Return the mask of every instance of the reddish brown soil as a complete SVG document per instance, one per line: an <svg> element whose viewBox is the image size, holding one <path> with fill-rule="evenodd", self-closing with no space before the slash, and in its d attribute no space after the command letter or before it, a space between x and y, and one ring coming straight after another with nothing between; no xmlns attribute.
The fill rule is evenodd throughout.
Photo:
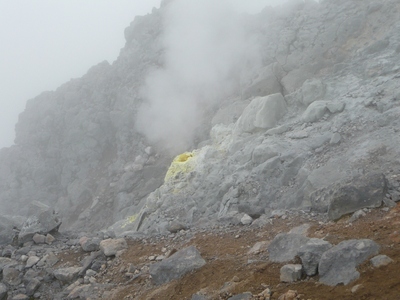
<svg viewBox="0 0 400 300"><path fill-rule="evenodd" d="M180 241L169 239L159 240L129 241L129 249L108 268L97 282L109 282L119 285L109 296L113 299L190 299L193 294L201 292L215 299L226 299L233 295L245 292L251 292L254 296L269 287L272 291L272 299L277 299L281 295L289 290L296 290L300 296L298 299L326 300L337 299L380 299L400 299L400 205L387 212L378 209L374 210L352 224L347 223L348 217L337 222L323 223L307 220L300 217L290 217L286 220L276 219L272 223L261 228L237 227L196 233L193 237ZM386 254L394 260L392 264L376 269L367 261L358 268L361 275L359 279L346 286L341 285L334 287L322 285L318 281L318 277L306 278L299 282L288 284L279 282L281 264L272 263L268 261L268 253L264 252L254 255L247 255L248 250L257 242L272 240L276 234L288 231L292 228L305 223L311 224L308 237L324 238L331 243L336 244L344 240L366 238L376 241L381 247L380 254ZM160 286L156 286L152 283L148 273L130 281L125 275L124 267L130 262L139 268L150 264L148 256L162 254L162 248L174 249L181 249L189 245L195 245L207 263L204 267L182 278ZM355 293L350 292L353 286L362 285Z"/></svg>

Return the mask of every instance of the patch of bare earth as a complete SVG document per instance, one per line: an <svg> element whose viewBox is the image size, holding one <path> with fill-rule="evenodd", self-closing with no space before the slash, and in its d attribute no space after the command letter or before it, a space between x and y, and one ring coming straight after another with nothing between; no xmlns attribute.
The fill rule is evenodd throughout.
<svg viewBox="0 0 400 300"><path fill-rule="evenodd" d="M190 299L193 294L200 292L214 299L228 299L231 295L247 292L257 295L268 287L272 290L272 299L276 299L289 290L296 290L302 299L322 300L341 299L391 299L400 299L400 278L399 274L400 264L400 204L387 212L381 209L375 209L352 224L348 223L348 217L336 222L325 223L307 219L300 216L290 216L286 219L277 219L261 228L254 228L242 226L200 231L181 239L165 238L150 239L138 241L128 241L129 249L120 257L109 263L109 267L97 278L98 282L115 284L115 289L108 295L109 299ZM295 283L280 283L280 269L283 264L272 263L268 261L268 255L266 251L256 254L249 255L248 251L256 242L272 240L278 234L305 223L311 224L308 237L323 238L333 244L346 240L367 238L376 241L381 247L380 254L386 254L395 262L380 268L373 268L368 260L358 268L361 275L359 279L346 286L341 285L333 287L318 283L318 276L307 278ZM184 248L190 245L195 245L207 263L204 267L187 275L182 278L157 287L152 282L146 266L154 262L149 262L149 256L161 255L167 250ZM125 268L130 262L140 271L135 277L127 276ZM355 293L350 290L357 285L362 285Z"/></svg>

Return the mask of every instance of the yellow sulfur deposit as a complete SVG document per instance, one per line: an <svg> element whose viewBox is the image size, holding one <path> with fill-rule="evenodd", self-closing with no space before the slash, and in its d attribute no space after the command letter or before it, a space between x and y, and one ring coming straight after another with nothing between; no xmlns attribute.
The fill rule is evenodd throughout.
<svg viewBox="0 0 400 300"><path fill-rule="evenodd" d="M164 181L165 182L169 181L174 178L181 173L188 173L194 170L195 166L194 160L194 156L195 156L193 152L186 152L177 156L172 162L166 174Z"/></svg>
<svg viewBox="0 0 400 300"><path fill-rule="evenodd" d="M132 223L135 222L136 218L137 220L137 214L127 217L125 222L121 227L121 228L125 228L127 225Z"/></svg>

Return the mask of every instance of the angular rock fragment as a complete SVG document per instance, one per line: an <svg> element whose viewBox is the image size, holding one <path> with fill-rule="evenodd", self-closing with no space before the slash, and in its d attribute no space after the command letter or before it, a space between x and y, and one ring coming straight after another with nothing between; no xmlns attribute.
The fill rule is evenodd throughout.
<svg viewBox="0 0 400 300"><path fill-rule="evenodd" d="M352 281L358 279L360 275L356 268L360 264L365 261L369 257L378 253L380 246L373 241L366 239L359 240L348 240L342 242L323 253L318 268L320 277L319 281L325 284L333 286L342 283L346 285Z"/></svg>
<svg viewBox="0 0 400 300"><path fill-rule="evenodd" d="M150 266L150 273L154 282L159 285L181 277L187 273L200 268L206 264L205 260L201 256L197 249L193 245L177 252L170 257L158 263L156 263Z"/></svg>
<svg viewBox="0 0 400 300"><path fill-rule="evenodd" d="M301 279L303 269L301 264L288 264L288 265L284 265L280 270L280 281L283 282L288 282L288 283L297 281Z"/></svg>
<svg viewBox="0 0 400 300"><path fill-rule="evenodd" d="M310 239L302 235L296 234L285 233L281 233L276 236L272 241L268 247L269 255L269 259L273 262L286 262L292 260L297 254L300 247L306 244Z"/></svg>
<svg viewBox="0 0 400 300"><path fill-rule="evenodd" d="M126 249L128 247L125 239L121 238L117 239L107 239L100 242L100 250L103 251L104 255L107 256L113 256L117 254L117 252Z"/></svg>

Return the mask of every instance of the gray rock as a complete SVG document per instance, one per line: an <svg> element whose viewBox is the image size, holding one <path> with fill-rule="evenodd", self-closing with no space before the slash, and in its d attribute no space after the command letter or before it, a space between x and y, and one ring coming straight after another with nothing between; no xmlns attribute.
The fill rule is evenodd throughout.
<svg viewBox="0 0 400 300"><path fill-rule="evenodd" d="M167 230L172 233L176 233L182 230L186 230L188 228L184 224L176 220L174 220L168 225Z"/></svg>
<svg viewBox="0 0 400 300"><path fill-rule="evenodd" d="M46 236L41 234L36 233L35 235L34 233L33 240L36 244L44 244L46 239Z"/></svg>
<svg viewBox="0 0 400 300"><path fill-rule="evenodd" d="M280 281L282 282L286 282L288 283L297 281L301 279L303 269L302 265L298 264L287 264L289 265L284 265L280 270Z"/></svg>
<svg viewBox="0 0 400 300"><path fill-rule="evenodd" d="M25 266L26 268L30 268L39 262L40 258L36 256L30 256L27 261Z"/></svg>
<svg viewBox="0 0 400 300"><path fill-rule="evenodd" d="M159 285L181 277L187 273L200 268L206 264L205 260L201 256L197 249L193 245L177 252L168 258L160 262L154 264L150 266L150 274L154 282Z"/></svg>
<svg viewBox="0 0 400 300"><path fill-rule="evenodd" d="M351 213L363 208L372 208L381 206L383 200L387 192L387 180L383 174L376 173L373 173L354 179L351 183L342 185L334 188L329 192L331 199L328 211L328 217L332 220L336 220L346 214Z"/></svg>
<svg viewBox="0 0 400 300"><path fill-rule="evenodd" d="M241 223L244 225L249 225L253 222L253 218L250 216L246 214L245 213L241 219Z"/></svg>
<svg viewBox="0 0 400 300"><path fill-rule="evenodd" d="M353 223L354 222L362 217L366 216L366 214L362 209L360 210L359 210L353 213L353 214L349 220L348 221L349 223Z"/></svg>
<svg viewBox="0 0 400 300"><path fill-rule="evenodd" d="M59 258L53 253L51 252L47 254L43 256L43 257L38 263L38 265L43 266L51 267L55 265L59 260Z"/></svg>
<svg viewBox="0 0 400 300"><path fill-rule="evenodd" d="M34 215L30 216L24 223L18 236L19 243L23 243L31 240L35 234L46 234L53 231L57 231L61 223L58 217L53 210L48 206L41 204L39 211Z"/></svg>
<svg viewBox="0 0 400 300"><path fill-rule="evenodd" d="M384 266L389 265L389 264L394 262L391 258L386 255L379 255L374 257L370 260L373 267L378 268Z"/></svg>
<svg viewBox="0 0 400 300"><path fill-rule="evenodd" d="M304 122L309 122L311 123L319 121L325 114L328 110L327 106L328 102L326 101L315 101L308 106L306 110L303 114L302 118Z"/></svg>
<svg viewBox="0 0 400 300"><path fill-rule="evenodd" d="M0 283L0 300L6 300L8 295L8 290L6 285L2 283Z"/></svg>
<svg viewBox="0 0 400 300"><path fill-rule="evenodd" d="M102 241L100 238L96 237L91 238L85 237L81 237L83 238L80 238L79 242L83 250L86 252L98 251L100 248L100 242Z"/></svg>
<svg viewBox="0 0 400 300"><path fill-rule="evenodd" d="M331 138L330 140L330 144L332 145L339 144L341 141L341 135L338 133L334 133Z"/></svg>
<svg viewBox="0 0 400 300"><path fill-rule="evenodd" d="M21 280L20 276L20 272L16 269L12 267L7 267L3 268L3 282L12 286L16 286L20 284L22 280Z"/></svg>
<svg viewBox="0 0 400 300"><path fill-rule="evenodd" d="M67 284L72 282L78 275L81 270L81 268L79 267L68 267L66 268L62 268L54 270L53 273L54 277L55 277L64 284Z"/></svg>
<svg viewBox="0 0 400 300"><path fill-rule="evenodd" d="M249 300L253 299L253 297L252 293L248 292L244 293L242 293L231 297L227 299L230 300Z"/></svg>
<svg viewBox="0 0 400 300"><path fill-rule="evenodd" d="M104 254L106 256L113 256L117 254L117 252L128 248L126 240L124 238L121 238L117 239L107 239L100 242L100 249Z"/></svg>
<svg viewBox="0 0 400 300"><path fill-rule="evenodd" d="M38 289L40 287L41 283L37 278L33 278L28 284L26 287L26 294L29 296L33 296Z"/></svg>
<svg viewBox="0 0 400 300"><path fill-rule="evenodd" d="M280 94L275 94L264 97L255 98L246 108L237 122L235 130L239 133L246 132L253 132L259 129L269 129L275 126L280 119L286 114L287 110L285 101L284 97Z"/></svg>
<svg viewBox="0 0 400 300"><path fill-rule="evenodd" d="M330 243L320 239L312 238L305 244L301 246L298 251L298 255L301 259L305 274L308 276L315 276L318 272L318 267L322 254L333 246Z"/></svg>
<svg viewBox="0 0 400 300"><path fill-rule="evenodd" d="M360 264L365 261L369 257L378 253L380 246L373 241L366 239L360 240L350 240L344 241L324 252L321 258L318 268L321 282L328 285L334 286L341 283L346 285L352 281L358 279L360 275L356 268Z"/></svg>
<svg viewBox="0 0 400 300"><path fill-rule="evenodd" d="M304 83L301 90L302 94L302 99L301 103L307 107L312 103L317 100L323 100L324 97L326 92L326 86L321 80L317 79L309 79L304 82Z"/></svg>
<svg viewBox="0 0 400 300"><path fill-rule="evenodd" d="M268 247L269 255L269 260L273 262L286 262L294 259L297 254L300 247L306 244L310 239L302 235L296 234L280 233L273 239Z"/></svg>

